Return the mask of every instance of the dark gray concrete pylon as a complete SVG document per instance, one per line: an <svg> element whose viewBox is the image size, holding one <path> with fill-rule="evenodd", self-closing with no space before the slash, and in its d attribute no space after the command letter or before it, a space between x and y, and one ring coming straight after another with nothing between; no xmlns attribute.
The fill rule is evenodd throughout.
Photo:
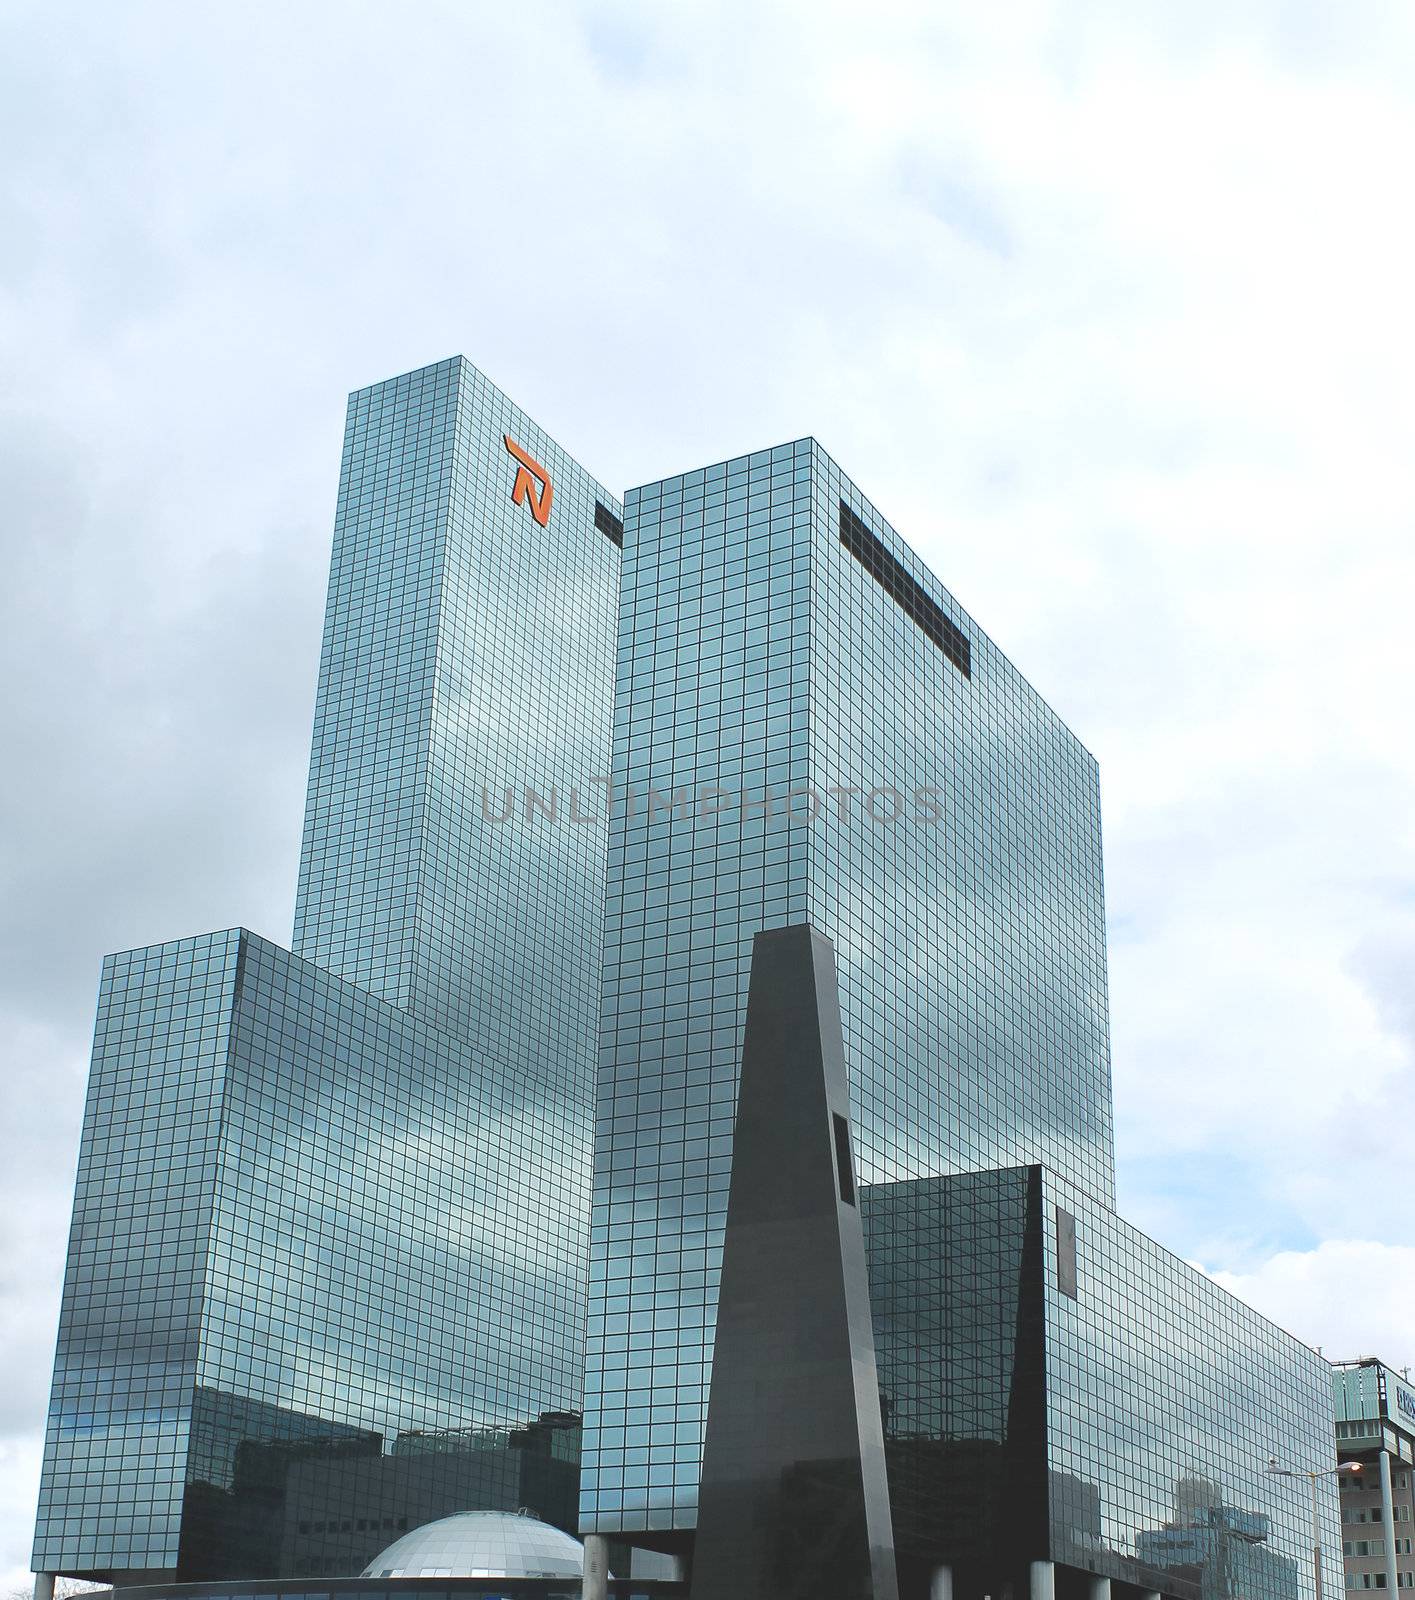
<svg viewBox="0 0 1415 1600"><path fill-rule="evenodd" d="M832 946L808 924L757 933L753 951L691 1593L701 1600L898 1600L863 1235L850 1146L848 1092Z"/></svg>

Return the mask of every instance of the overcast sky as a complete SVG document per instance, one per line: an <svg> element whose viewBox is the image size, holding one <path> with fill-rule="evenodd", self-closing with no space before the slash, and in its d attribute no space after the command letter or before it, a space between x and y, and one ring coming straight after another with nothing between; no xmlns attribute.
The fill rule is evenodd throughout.
<svg viewBox="0 0 1415 1600"><path fill-rule="evenodd" d="M345 392L458 351L467 354L605 482L624 486L809 432L819 437L1100 758L1105 812L1121 1209L1328 1354L1415 1362L1415 1248L1409 1223L1415 1093L1415 752L1412 718L1415 11L1406 1L839 4L746 0L166 4L0 0L0 612L4 781L0 789L0 1588L25 1572L98 964L103 952L239 923L288 942Z"/></svg>

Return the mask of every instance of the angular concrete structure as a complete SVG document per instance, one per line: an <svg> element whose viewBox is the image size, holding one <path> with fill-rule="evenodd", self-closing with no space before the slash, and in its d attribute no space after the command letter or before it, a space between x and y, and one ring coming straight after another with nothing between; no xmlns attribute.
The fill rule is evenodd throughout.
<svg viewBox="0 0 1415 1600"><path fill-rule="evenodd" d="M807 924L757 933L753 951L692 1585L692 1600L896 1600L897 1589L863 1234L850 1146L848 1093L832 946Z"/></svg>

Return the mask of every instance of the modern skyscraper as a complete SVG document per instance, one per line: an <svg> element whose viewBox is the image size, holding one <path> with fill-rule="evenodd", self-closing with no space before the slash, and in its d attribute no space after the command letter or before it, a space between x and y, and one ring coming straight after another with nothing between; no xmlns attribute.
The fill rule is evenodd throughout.
<svg viewBox="0 0 1415 1600"><path fill-rule="evenodd" d="M599 1100L583 1517L591 1530L688 1530L694 1526L748 971L755 932L805 921L835 947L860 1179L868 1183L1041 1161L1108 1204L1114 1199L1100 818L1096 762L815 441L807 439L630 491L626 500Z"/></svg>
<svg viewBox="0 0 1415 1600"><path fill-rule="evenodd" d="M1097 765L1076 739L819 446L805 439L632 491L626 497L592 1249L582 1529L692 1557L701 1508L713 1559L695 1578L694 1600L746 1593L851 1600L893 1589L860 1578L863 1535L841 1536L839 1563L792 1563L813 1504L823 1538L837 1533L829 1507L871 1502L869 1454L781 1462L781 1435L824 1441L824 1430L782 1414L798 1387L770 1370L793 1359L780 1330L794 1301L827 1297L839 1274L818 1251L795 1272L760 1238L763 1173L791 1118L754 1123L740 1205L733 1130L753 943L762 929L809 928L833 945L851 1106L847 1127L776 1159L818 1163L809 1191L847 1240L863 1219L872 1315L828 1305L821 1324L848 1329L850 1366L880 1384L899 1593L1048 1599L1085 1581L1104 1600L1111 1582L1192 1599L1296 1596L1310 1545L1303 1513L1264 1470L1269 1455L1321 1448L1332 1404L1322 1360L1116 1216ZM718 1316L731 1331L732 1371L714 1371ZM722 1508L754 1507L736 1549ZM741 1422L759 1395L759 1445ZM849 1183L835 1167L854 1145Z"/></svg>
<svg viewBox="0 0 1415 1600"><path fill-rule="evenodd" d="M597 1026L604 870L602 823L548 827L525 815L525 790L549 799L603 774L609 745L620 523L616 501L467 362L456 360L354 394L350 401L319 679L293 952L407 1012L490 1048L534 1082L571 1078L576 1096L584 1093L587 1038Z"/></svg>
<svg viewBox="0 0 1415 1600"><path fill-rule="evenodd" d="M456 358L354 393L348 405L293 954L239 929L130 952L105 961L65 1285L34 1556L36 1570L139 1580L353 1573L399 1529L474 1504L536 1510L572 1522L582 1368L584 1272L605 850L603 819L553 830L521 803L600 774L608 758L621 523L618 503L470 364Z"/></svg>
<svg viewBox="0 0 1415 1600"><path fill-rule="evenodd" d="M1265 1462L1328 1450L1332 1398L1325 1363L1116 1216L1098 776L1092 757L817 444L807 439L646 486L619 505L464 361L447 362L353 395L345 446L292 953L239 929L110 957L104 968L36 1539L36 1568L124 1581L205 1580L211 1600L247 1579L351 1575L398 1533L457 1511L521 1507L570 1523L585 1400L580 1516L600 1582L608 1537L690 1558L703 1525L697 1600L922 1600L1110 1600L1162 1593L1178 1600L1300 1600L1309 1519ZM749 978L758 1022L739 1108ZM1335 1540L1335 1490L1324 1480L1322 1538Z"/></svg>

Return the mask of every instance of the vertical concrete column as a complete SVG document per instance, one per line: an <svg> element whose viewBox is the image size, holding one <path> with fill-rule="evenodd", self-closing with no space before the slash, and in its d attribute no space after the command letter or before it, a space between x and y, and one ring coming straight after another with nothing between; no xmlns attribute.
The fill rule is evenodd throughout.
<svg viewBox="0 0 1415 1600"><path fill-rule="evenodd" d="M605 1535L587 1534L584 1538L584 1562L582 1592L583 1600L608 1600L608 1543Z"/></svg>
<svg viewBox="0 0 1415 1600"><path fill-rule="evenodd" d="M1379 1453L1379 1470L1381 1494L1384 1552L1388 1593L1394 1597L1398 1586L1390 1456L1384 1448Z"/></svg>
<svg viewBox="0 0 1415 1600"><path fill-rule="evenodd" d="M1090 1600L1111 1600L1111 1581L1108 1577L1098 1576L1091 1576L1089 1587L1089 1594Z"/></svg>
<svg viewBox="0 0 1415 1600"><path fill-rule="evenodd" d="M930 1577L929 1600L953 1600L953 1580L951 1566L941 1565L934 1569Z"/></svg>
<svg viewBox="0 0 1415 1600"><path fill-rule="evenodd" d="M850 1140L850 1101L832 945L806 923L757 932L754 937L721 1268L717 1321L692 1565L691 1600L781 1600L777 1552L819 1539L821 1516L831 1518L831 1570L819 1593L899 1600L863 1231ZM831 1461L830 1496L817 1502L805 1492L804 1463Z"/></svg>
<svg viewBox="0 0 1415 1600"><path fill-rule="evenodd" d="M1142 1600L1164 1600L1160 1591L1147 1591L1142 1594Z"/></svg>
<svg viewBox="0 0 1415 1600"><path fill-rule="evenodd" d="M1029 1589L1030 1600L1055 1600L1055 1569L1052 1561L1033 1561L1030 1566Z"/></svg>
<svg viewBox="0 0 1415 1600"><path fill-rule="evenodd" d="M55 1585L55 1574L48 1572L36 1572L34 1576L34 1600L53 1600Z"/></svg>

